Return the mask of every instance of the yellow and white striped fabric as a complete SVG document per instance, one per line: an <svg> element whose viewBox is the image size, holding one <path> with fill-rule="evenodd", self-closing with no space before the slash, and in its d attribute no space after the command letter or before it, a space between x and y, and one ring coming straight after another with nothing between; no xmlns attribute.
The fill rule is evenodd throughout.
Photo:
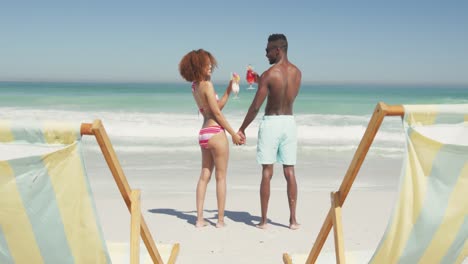
<svg viewBox="0 0 468 264"><path fill-rule="evenodd" d="M385 233L370 263L461 263L468 255L468 110L468 105L404 105L405 113L403 124L405 131L407 152L401 174L398 199Z"/></svg>
<svg viewBox="0 0 468 264"><path fill-rule="evenodd" d="M0 263L110 263L110 258L103 237L102 230L98 223L95 205L82 158L81 141L79 126L73 126L49 122L40 123L36 122L29 122L27 126L10 121L0 121L0 144L7 149L16 145L32 145L36 146L61 145L59 149L45 154L28 156L17 158L0 160Z"/></svg>

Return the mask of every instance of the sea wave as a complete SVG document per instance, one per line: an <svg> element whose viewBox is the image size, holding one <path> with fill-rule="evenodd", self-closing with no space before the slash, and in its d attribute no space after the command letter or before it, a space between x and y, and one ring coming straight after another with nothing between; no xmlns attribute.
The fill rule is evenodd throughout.
<svg viewBox="0 0 468 264"><path fill-rule="evenodd" d="M199 151L197 144L197 135L203 121L201 116L196 114L125 112L98 111L90 112L38 109L31 109L4 107L0 110L0 119L27 120L60 120L68 122L83 122L90 123L97 119L102 120L107 132L116 146L126 152L147 152ZM325 149L338 152L356 147L359 143L366 129L370 116L310 114L300 114L295 116L298 129L299 148L306 151L312 149L316 150ZM384 122L375 139L376 145L386 153L392 153L392 146L403 144L404 139L400 120L390 119ZM247 140L249 144L241 151L253 151L257 138L258 125L262 116L258 116L252 123L246 131ZM231 114L227 114L226 118L234 129L240 126L245 116Z"/></svg>

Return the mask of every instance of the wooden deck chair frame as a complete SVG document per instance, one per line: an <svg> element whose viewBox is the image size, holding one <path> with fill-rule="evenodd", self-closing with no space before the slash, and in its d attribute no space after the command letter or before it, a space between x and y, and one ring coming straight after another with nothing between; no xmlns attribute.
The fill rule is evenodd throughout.
<svg viewBox="0 0 468 264"><path fill-rule="evenodd" d="M402 105L395 105L391 106L379 101L376 107L365 132L350 164L338 191L331 193L331 207L320 230L306 261L306 264L310 264L315 263L327 238L332 227L334 228L334 239L336 259L336 263L345 263L343 233L341 219L341 208L345 201L347 196L362 165L370 147L383 121L385 116L404 116L404 109ZM287 253L283 253L283 262L286 264L292 264L292 257Z"/></svg>
<svg viewBox="0 0 468 264"><path fill-rule="evenodd" d="M88 123L82 123L80 129L81 135L91 135L95 136L108 166L111 172L126 205L131 214L130 257L130 263L134 264L139 263L140 249L140 235L153 262L159 264L164 264L152 236L144 219L141 214L140 203L140 191L131 189L107 134L101 120L95 120L92 124ZM178 254L180 245L177 242L172 248L168 261L169 264L175 263L176 258Z"/></svg>

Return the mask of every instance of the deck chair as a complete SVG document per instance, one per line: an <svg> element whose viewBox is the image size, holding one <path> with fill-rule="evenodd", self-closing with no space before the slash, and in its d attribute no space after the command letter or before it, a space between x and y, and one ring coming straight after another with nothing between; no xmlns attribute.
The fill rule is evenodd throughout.
<svg viewBox="0 0 468 264"><path fill-rule="evenodd" d="M90 124L86 123L75 125L53 122L21 122L0 120L0 263L141 263L174 263L179 250L179 244L163 247L168 251L165 255L160 253L151 235L140 210L140 190L131 190L101 121L97 120ZM131 214L129 243L121 245L109 244L104 240L82 155L81 135L94 135L100 147L125 203ZM140 236L147 250L146 256L140 249Z"/></svg>
<svg viewBox="0 0 468 264"><path fill-rule="evenodd" d="M461 263L468 257L468 201L466 193L468 192L468 104L460 105L402 105L390 106L380 102L376 108L364 135L338 191L331 193L331 207L309 255L297 255L283 254L283 263L315 263L332 227L334 231L335 256L326 263L456 263ZM403 124L406 140L406 155L403 161L397 201L385 232L375 252L348 252L344 251L343 231L341 221L341 209L376 134L385 116L402 116Z"/></svg>

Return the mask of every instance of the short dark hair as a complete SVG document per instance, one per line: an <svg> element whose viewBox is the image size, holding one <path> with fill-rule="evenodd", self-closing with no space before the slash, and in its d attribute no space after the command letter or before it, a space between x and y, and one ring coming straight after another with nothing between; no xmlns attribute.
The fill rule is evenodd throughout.
<svg viewBox="0 0 468 264"><path fill-rule="evenodd" d="M288 42L286 36L283 34L271 34L268 38L268 42L274 42L278 48L282 48L285 52L287 52L288 46Z"/></svg>

